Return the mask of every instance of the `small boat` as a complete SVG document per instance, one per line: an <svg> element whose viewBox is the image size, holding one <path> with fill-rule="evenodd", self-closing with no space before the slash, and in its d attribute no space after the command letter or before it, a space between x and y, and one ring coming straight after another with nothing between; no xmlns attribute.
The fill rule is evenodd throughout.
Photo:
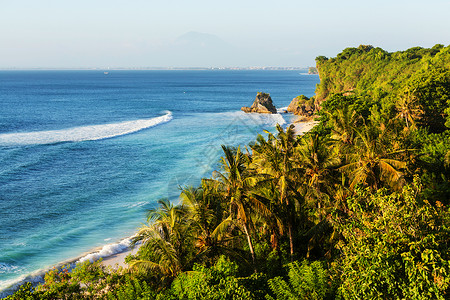
<svg viewBox="0 0 450 300"><path fill-rule="evenodd" d="M108 75L110 73L108 72L104 72L104 75Z"/></svg>

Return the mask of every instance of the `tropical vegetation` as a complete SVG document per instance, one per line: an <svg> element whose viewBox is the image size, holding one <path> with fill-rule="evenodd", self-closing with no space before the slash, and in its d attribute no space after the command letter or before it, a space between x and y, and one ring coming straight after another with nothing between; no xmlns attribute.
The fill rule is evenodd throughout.
<svg viewBox="0 0 450 300"><path fill-rule="evenodd" d="M224 145L219 169L195 187L181 187L179 202L160 200L158 206L148 212L146 224L137 232L133 243L141 245L137 254L127 258L128 268L113 271L102 266L99 262L81 264L71 271L65 268L47 273L45 283L36 287L26 284L7 299L448 299L450 295L450 47L437 45L430 49L416 48L393 53L362 44L357 48L348 48L334 58L318 57L316 61L321 80L313 100L320 104L319 125L304 135L295 137L292 125L285 128L277 126L275 132L261 133L251 145L233 147Z"/></svg>

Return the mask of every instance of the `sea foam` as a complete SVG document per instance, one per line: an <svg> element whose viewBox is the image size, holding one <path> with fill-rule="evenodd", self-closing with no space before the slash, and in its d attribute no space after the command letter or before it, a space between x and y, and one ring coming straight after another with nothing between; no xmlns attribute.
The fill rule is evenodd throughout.
<svg viewBox="0 0 450 300"><path fill-rule="evenodd" d="M44 278L45 272L41 270L28 275L23 275L17 278L8 280L4 280L0 281L0 298L2 299L12 294L17 291L20 287L22 285L27 282L29 282L35 285L44 281Z"/></svg>
<svg viewBox="0 0 450 300"><path fill-rule="evenodd" d="M21 269L17 266L6 263L0 262L0 274L5 273L9 273L14 272L19 269Z"/></svg>
<svg viewBox="0 0 450 300"><path fill-rule="evenodd" d="M27 282L31 282L34 285L44 282L44 274L53 268L59 269L68 266L70 270L75 267L78 263L82 263L88 260L91 262L97 261L101 258L106 258L116 254L121 253L129 249L131 245L131 241L134 236L124 239L117 243L108 244L102 247L101 250L87 254L77 259L60 263L50 268L41 269L27 275L23 275L17 278L9 280L4 280L0 281L0 298L2 298L12 294L19 289L21 285ZM0 263L0 274L3 272L11 272L18 268L17 266L13 266L5 263Z"/></svg>
<svg viewBox="0 0 450 300"><path fill-rule="evenodd" d="M220 113L225 116L233 123L237 123L241 122L241 123L246 125L267 126L274 126L277 124L282 125L286 124L286 121L281 114L277 113L278 114L270 114L250 113L246 113L242 111L236 111L232 112Z"/></svg>
<svg viewBox="0 0 450 300"><path fill-rule="evenodd" d="M80 258L80 259L76 261L76 264L84 262L88 260L91 262L93 262L101 258L105 258L122 252L129 249L129 248L131 244L131 238L127 238L117 243L110 244L103 246L101 250L91 253L88 254Z"/></svg>
<svg viewBox="0 0 450 300"><path fill-rule="evenodd" d="M166 111L165 115L153 118L128 121L116 123L96 125L78 127L66 129L58 130L43 131L19 133L14 133L0 134L0 145L23 145L46 144L51 144L63 142L74 142L98 140L111 138L132 133L161 124L168 122L173 119L171 111Z"/></svg>

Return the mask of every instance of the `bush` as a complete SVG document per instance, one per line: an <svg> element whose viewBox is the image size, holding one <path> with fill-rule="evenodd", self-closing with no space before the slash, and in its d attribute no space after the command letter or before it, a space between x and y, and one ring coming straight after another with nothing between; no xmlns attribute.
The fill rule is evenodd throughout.
<svg viewBox="0 0 450 300"><path fill-rule="evenodd" d="M359 191L358 196L354 197L347 202L351 212L349 218L344 221L336 219L336 223L341 223L340 229L346 243L341 245L342 255L339 269L342 275L342 285L339 291L345 299L448 299L450 291L450 258L449 243L450 237L449 214L439 202L436 207L425 201L420 201L419 197L420 185L416 177L415 185L405 187L401 193L395 193L387 195L385 191L379 191L374 195L370 195L365 191Z"/></svg>
<svg viewBox="0 0 450 300"><path fill-rule="evenodd" d="M251 284L252 279L257 281L259 276L255 275L245 279L237 277L238 273L238 265L222 256L213 267L207 268L200 265L196 265L193 271L181 274L172 284L171 288L166 295L167 299L232 299L236 300L241 299L255 299L255 296L244 284Z"/></svg>
<svg viewBox="0 0 450 300"><path fill-rule="evenodd" d="M305 260L300 264L298 261L288 264L288 272L289 282L286 282L282 277L278 277L271 279L268 281L270 288L275 295L276 299L281 300L312 299L325 299L330 296L331 288L328 282L329 277L327 271L321 262L317 261L310 263ZM272 297L267 295L266 299L275 299Z"/></svg>

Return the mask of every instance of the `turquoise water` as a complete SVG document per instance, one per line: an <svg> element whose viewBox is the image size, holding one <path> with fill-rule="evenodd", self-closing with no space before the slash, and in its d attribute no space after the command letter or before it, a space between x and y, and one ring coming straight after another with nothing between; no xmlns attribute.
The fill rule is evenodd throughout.
<svg viewBox="0 0 450 300"><path fill-rule="evenodd" d="M103 247L103 256L119 251L127 244L121 240L132 235L144 220L146 210L153 207L158 199L165 197L176 200L179 185L197 185L202 176L209 176L217 166L222 144L245 145L264 129L273 130L276 123L285 124L289 121L290 115L256 115L240 113L240 107L251 105L258 91L270 93L277 108L286 107L294 97L300 94L312 96L319 76L301 74L297 71L112 71L106 75L99 71L0 71L0 290L26 277L31 280L36 272L74 258L80 257L98 247Z"/></svg>

